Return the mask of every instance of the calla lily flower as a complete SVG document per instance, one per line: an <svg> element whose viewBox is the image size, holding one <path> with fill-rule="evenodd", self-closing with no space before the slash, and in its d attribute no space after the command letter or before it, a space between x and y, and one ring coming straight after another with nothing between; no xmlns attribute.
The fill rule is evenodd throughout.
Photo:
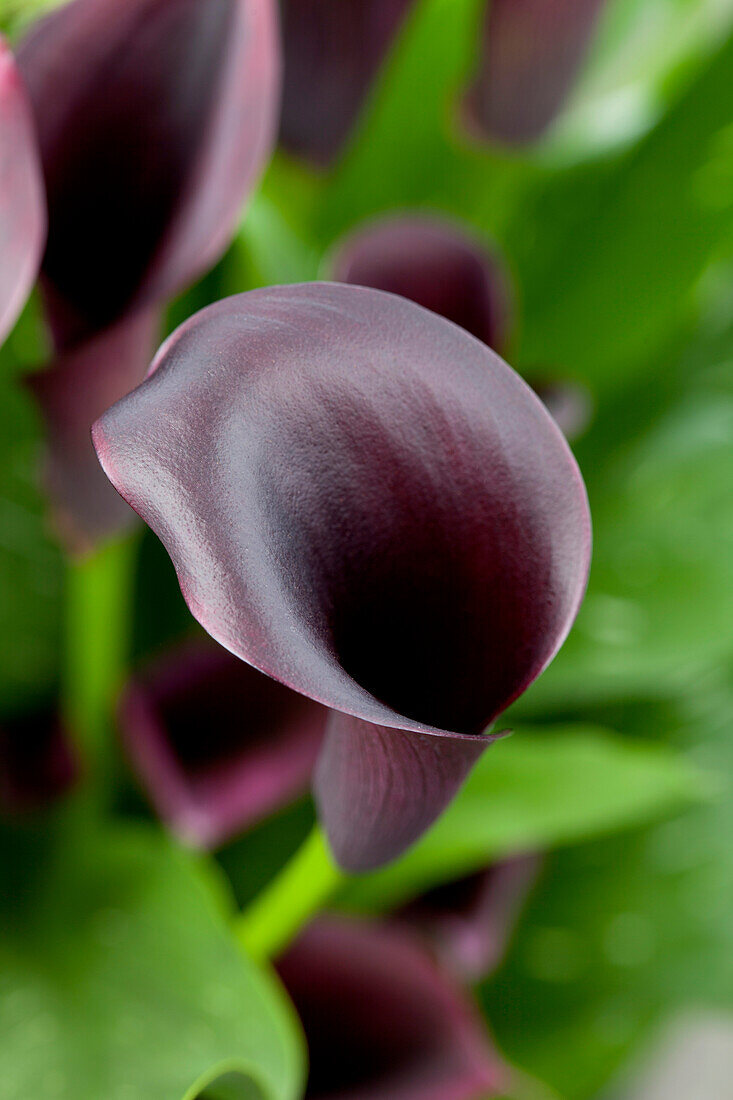
<svg viewBox="0 0 733 1100"><path fill-rule="evenodd" d="M489 0L485 16L479 75L470 97L470 112L473 126L489 138L513 145L531 142L542 136L562 107L586 55L604 0Z"/></svg>
<svg viewBox="0 0 733 1100"><path fill-rule="evenodd" d="M142 673L124 692L119 709L119 727L128 756L161 818L185 841L201 847L214 847L307 791L322 738L326 715L324 708L247 665L211 642L194 642L180 648Z"/></svg>
<svg viewBox="0 0 733 1100"><path fill-rule="evenodd" d="M505 275L499 264L478 241L453 222L446 219L421 215L401 215L378 219L348 235L337 248L333 261L333 276L336 281L371 287L401 295L451 320L496 350L500 350L505 346L509 324L509 292Z"/></svg>
<svg viewBox="0 0 733 1100"><path fill-rule="evenodd" d="M91 516L86 494L96 466L88 439L91 422L105 408L80 391L77 380L93 370L106 377L93 383L98 396L110 402L141 380L157 339L147 345L140 337L146 325L151 332L150 313L211 266L228 245L243 203L271 152L277 120L279 71L275 0L73 0L40 20L21 44L17 56L35 114L49 209L48 241L42 267L42 287L59 362L48 369L64 377L69 392L61 398L62 380L40 381L36 390L51 428L52 470L66 482L61 506L74 510L80 533L92 539L108 531L120 501ZM66 470L78 470L86 439L87 468L79 479L66 477ZM103 482L92 496L104 493Z"/></svg>
<svg viewBox="0 0 733 1100"><path fill-rule="evenodd" d="M48 710L4 719L0 723L0 811L13 814L26 812L42 807L67 791L78 777L78 764L66 730L56 714Z"/></svg>
<svg viewBox="0 0 733 1100"><path fill-rule="evenodd" d="M500 962L524 902L537 876L539 861L536 856L522 856L500 862L468 876L436 887L403 906L394 916L401 922L409 924L427 937L443 967L456 975L463 981L476 982L487 976Z"/></svg>
<svg viewBox="0 0 733 1100"><path fill-rule="evenodd" d="M281 17L284 63L284 78L280 141L287 150L318 165L327 165L337 157L349 136L384 57L414 0L281 0Z"/></svg>
<svg viewBox="0 0 733 1100"><path fill-rule="evenodd" d="M508 1084L509 1072L491 1046L482 1021L464 993L436 967L414 939L402 929L333 918L320 918L305 930L278 963L279 974L301 1018L309 1050L310 1073L306 1093L307 1100L483 1100L501 1094Z"/></svg>
<svg viewBox="0 0 733 1100"><path fill-rule="evenodd" d="M399 294L447 318L500 352L506 347L511 315L508 281L500 263L482 244L452 221L432 216L405 214L378 219L347 235L337 247L332 260L331 271L336 281L370 287ZM591 419L592 405L589 394L579 385L546 374L528 380L567 438L574 439L584 431Z"/></svg>
<svg viewBox="0 0 733 1100"><path fill-rule="evenodd" d="M376 867L404 851L444 809L492 738L484 731L548 664L565 638L583 597L590 555L590 524L584 484L565 440L535 394L487 346L442 318L392 294L340 284L308 284L251 291L216 303L187 320L162 347L145 382L101 417L92 430L98 455L111 482L160 537L171 556L188 606L204 628L231 652L295 690L332 708L315 778L316 799L335 857L347 870Z"/></svg>
<svg viewBox="0 0 733 1100"><path fill-rule="evenodd" d="M11 329L35 281L43 247L46 221L42 179L30 104L13 56L4 40L0 35L0 344Z"/></svg>

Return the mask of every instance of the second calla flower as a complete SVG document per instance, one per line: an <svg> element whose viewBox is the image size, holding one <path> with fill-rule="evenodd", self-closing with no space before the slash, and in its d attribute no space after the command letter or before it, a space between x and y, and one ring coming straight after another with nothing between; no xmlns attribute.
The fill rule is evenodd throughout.
<svg viewBox="0 0 733 1100"><path fill-rule="evenodd" d="M314 783L319 810L336 857L347 869L367 869L388 861L407 848L444 809L490 740L485 729L538 676L560 647L583 597L590 555L590 520L582 478L563 437L535 394L488 347L448 321L392 294L336 283L262 289L221 301L192 317L164 344L145 383L107 412L93 428L97 453L110 480L166 544L193 615L216 640L257 668L332 709Z"/></svg>

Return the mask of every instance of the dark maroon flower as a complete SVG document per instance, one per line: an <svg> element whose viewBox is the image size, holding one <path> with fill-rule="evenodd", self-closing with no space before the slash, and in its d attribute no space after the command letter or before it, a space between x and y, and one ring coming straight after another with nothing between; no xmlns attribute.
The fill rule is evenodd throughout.
<svg viewBox="0 0 733 1100"><path fill-rule="evenodd" d="M308 1100L486 1100L501 1093L508 1085L509 1073L490 1044L483 1024L470 1000L433 963L404 929L323 917L306 929L277 965L279 973L303 1023L309 1053L310 1071L306 1094Z"/></svg>
<svg viewBox="0 0 733 1100"><path fill-rule="evenodd" d="M327 165L339 154L349 135L383 59L413 0L281 0L281 16L284 62L284 78L280 141L286 149L319 165Z"/></svg>
<svg viewBox="0 0 733 1100"><path fill-rule="evenodd" d="M46 221L42 179L30 105L12 54L0 35L0 344L12 327L35 281L42 252Z"/></svg>
<svg viewBox="0 0 733 1100"><path fill-rule="evenodd" d="M590 552L589 514L582 480L564 439L537 397L487 346L443 319L395 295L335 283L261 289L218 302L190 319L164 344L145 383L106 413L94 427L95 446L109 479L166 544L190 610L213 637L244 660L305 695L333 707L316 776L316 797L336 858L348 869L372 868L404 851L446 806L491 738L482 732L540 673L558 650L583 598Z"/></svg>
<svg viewBox="0 0 733 1100"><path fill-rule="evenodd" d="M470 105L473 124L488 137L511 144L530 142L541 136L560 110L583 62L604 0L489 0L485 17L479 77L471 94Z"/></svg>
<svg viewBox="0 0 733 1100"><path fill-rule="evenodd" d="M60 381L39 384L38 391L48 422L69 416L51 429L53 469L78 468L86 441L87 466L78 489L74 481L66 482L63 506L77 509L76 523L87 536L97 536L115 520L109 505L92 524L84 494L96 474L87 430L104 407L79 391L69 361L82 356L85 374L97 360L96 371L107 376L94 387L109 403L141 379L155 344L143 345L140 314L154 309L213 264L229 242L243 203L270 153L276 127L279 69L274 0L74 0L41 19L21 45L17 56L34 108L48 201L49 231L41 275L48 315L61 363L50 366L69 380L69 393L60 397ZM91 340L100 341L92 351L84 346Z"/></svg>
<svg viewBox="0 0 733 1100"><path fill-rule="evenodd" d="M437 886L404 906L395 915L397 919L414 927L427 936L443 966L466 981L475 982L486 976L500 961L525 899L536 878L539 862L538 857L526 856L502 861L463 878Z"/></svg>
<svg viewBox="0 0 733 1100"><path fill-rule="evenodd" d="M20 813L39 808L64 793L77 780L78 766L67 732L55 712L45 711L3 719L0 723L0 810L7 813Z"/></svg>
<svg viewBox="0 0 733 1100"><path fill-rule="evenodd" d="M509 293L504 272L485 247L451 220L421 215L400 215L377 220L347 236L336 251L332 270L335 281L371 287L401 295L451 320L496 350L501 350L505 344L509 325Z"/></svg>
<svg viewBox="0 0 733 1100"><path fill-rule="evenodd" d="M129 685L121 700L119 715L122 738L133 765L161 817L187 842L211 848L307 791L322 738L327 712L319 705L266 676L212 643L191 643L156 664Z"/></svg>

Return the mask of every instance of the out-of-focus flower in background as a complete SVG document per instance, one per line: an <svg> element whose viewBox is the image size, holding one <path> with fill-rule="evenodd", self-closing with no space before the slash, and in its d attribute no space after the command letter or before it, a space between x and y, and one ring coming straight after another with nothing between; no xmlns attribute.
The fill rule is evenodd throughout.
<svg viewBox="0 0 733 1100"><path fill-rule="evenodd" d="M486 7L478 77L469 97L469 108L472 127L490 139L515 145L531 142L541 137L562 107L583 62L605 0L490 0Z"/></svg>
<svg viewBox="0 0 733 1100"><path fill-rule="evenodd" d="M112 496L103 504L104 482L94 488L95 464L87 433L95 415L141 380L153 350L161 308L168 298L210 267L227 246L245 199L266 163L275 137L279 92L279 57L274 0L172 0L164 6L154 0L73 0L38 22L19 45L18 60L33 107L47 194L49 223L42 273L44 300L58 358L32 384L49 424L49 479L62 529L82 547L129 519L129 510Z"/></svg>
<svg viewBox="0 0 733 1100"><path fill-rule="evenodd" d="M418 941L403 928L325 917L308 926L278 963L279 974L300 1016L308 1043L310 1071L306 1094L309 1100L436 1100L483 1100L503 1094L512 1075L492 1046L484 1025L467 995L433 963Z"/></svg>
<svg viewBox="0 0 733 1100"><path fill-rule="evenodd" d="M284 59L284 78L280 141L285 149L318 165L327 165L337 157L347 141L381 63L414 0L280 0Z"/></svg>
<svg viewBox="0 0 733 1100"><path fill-rule="evenodd" d="M35 810L43 807L67 791L77 778L79 770L78 764L67 729L54 711L44 709L15 717L5 717L0 724L0 812L14 814Z"/></svg>
<svg viewBox="0 0 733 1100"><path fill-rule="evenodd" d="M488 347L438 316L392 294L339 284L312 284L255 291L219 302L189 319L163 346L145 383L106 413L94 427L95 446L110 480L167 546L191 611L214 638L249 663L332 709L314 783L319 809L337 859L347 869L366 869L388 861L407 848L444 809L492 737L485 729L540 673L560 647L582 600L590 558L590 525L584 484L560 431L527 386Z"/></svg>
<svg viewBox="0 0 733 1100"><path fill-rule="evenodd" d="M119 707L119 726L127 754L161 818L186 842L205 847L215 846L308 791L328 712L311 700L254 669L208 640L183 644L144 670L126 688Z"/></svg>
<svg viewBox="0 0 733 1100"><path fill-rule="evenodd" d="M0 344L13 325L35 281L43 247L46 219L41 171L30 104L13 56L5 41L0 36Z"/></svg>

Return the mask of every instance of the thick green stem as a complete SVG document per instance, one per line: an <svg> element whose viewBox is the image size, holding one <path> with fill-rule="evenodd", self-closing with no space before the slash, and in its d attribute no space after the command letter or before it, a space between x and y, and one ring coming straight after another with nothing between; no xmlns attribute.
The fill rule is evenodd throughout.
<svg viewBox="0 0 733 1100"><path fill-rule="evenodd" d="M115 702L124 679L128 657L132 585L133 581L137 538L128 538L106 545L89 557L70 562L67 575L65 651L66 655L63 698L63 711L71 733L76 739L84 763L87 785L93 784L102 795L108 780L107 770L110 755L107 749Z"/></svg>
<svg viewBox="0 0 733 1100"><path fill-rule="evenodd" d="M335 864L320 826L316 824L307 839L276 878L236 921L235 932L237 939L250 956L262 961L275 957L287 947L302 926L322 908L343 881L343 874Z"/></svg>

